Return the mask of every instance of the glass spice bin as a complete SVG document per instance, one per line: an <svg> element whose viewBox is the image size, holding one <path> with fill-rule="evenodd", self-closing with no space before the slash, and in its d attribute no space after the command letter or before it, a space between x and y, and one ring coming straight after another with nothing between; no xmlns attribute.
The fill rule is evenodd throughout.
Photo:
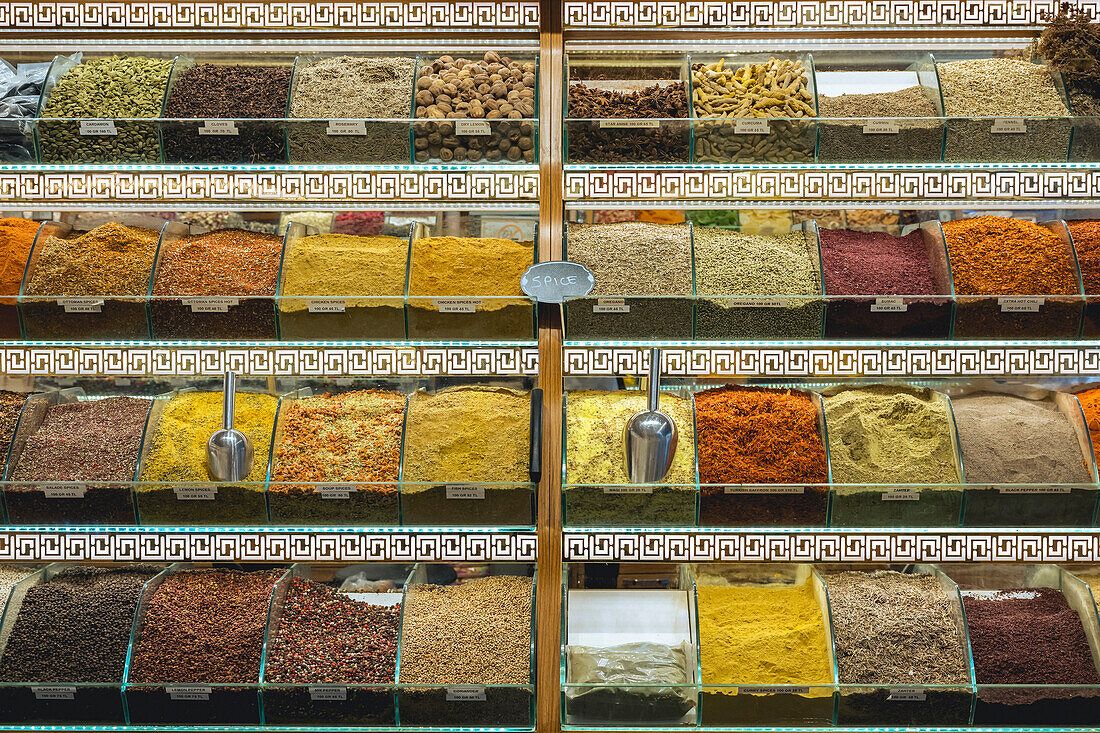
<svg viewBox="0 0 1100 733"><path fill-rule="evenodd" d="M91 295L74 295L70 292L39 292L35 286L35 275L39 269L54 271L58 264L42 258L52 239L73 240L87 232L74 230L75 216L62 214L60 221L44 221L39 230L24 272L18 303L24 334L28 340L77 340L94 339L117 340L146 340L150 336L147 292L153 272L144 278L144 292L123 294L102 292ZM120 213L111 217L111 223L158 232L153 258L159 251L169 224L158 217ZM80 291L95 290L103 286L97 278L111 278L109 273L87 272L86 266L68 267L71 277L81 272L88 280L71 282L71 290Z"/></svg>
<svg viewBox="0 0 1100 733"><path fill-rule="evenodd" d="M25 401L8 453L3 489L7 519L11 524L31 526L70 525L97 525L104 526L135 525L136 517L132 482L137 480L137 465L134 474L121 481L76 481L66 480L16 481L12 479L28 440L39 430L52 406L97 400L109 395L88 396L80 386L62 390L33 394ZM150 410L146 410L144 433L147 428ZM142 437L135 447L139 450L144 441ZM154 401L149 400L150 409Z"/></svg>
<svg viewBox="0 0 1100 733"><path fill-rule="evenodd" d="M564 726L583 727L594 726L660 727L697 726L699 721L698 632L691 578L687 565L670 572L653 571L651 578L641 566L629 582L620 576L617 586L588 573L585 564L565 565L562 581L561 654L562 722Z"/></svg>
<svg viewBox="0 0 1100 733"><path fill-rule="evenodd" d="M119 679L109 682L73 682L65 679L52 682L0 682L0 722L16 725L123 725L128 722L123 695L124 670ZM66 569L76 567L76 563L58 562L49 564L30 573L13 587L6 601L0 626L0 657L4 656L8 649L14 627L28 592L34 587L45 583ZM160 579L179 565L172 565L146 582L146 588ZM127 621L126 626L131 627L138 615L136 610L134 616Z"/></svg>

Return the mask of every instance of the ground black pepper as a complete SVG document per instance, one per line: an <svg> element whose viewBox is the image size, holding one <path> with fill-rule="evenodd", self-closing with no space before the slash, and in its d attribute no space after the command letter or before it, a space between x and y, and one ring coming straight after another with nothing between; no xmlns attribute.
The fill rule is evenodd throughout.
<svg viewBox="0 0 1100 733"><path fill-rule="evenodd" d="M239 66L199 64L183 70L169 92L164 114L166 119L196 118L204 122L168 122L163 125L164 158L166 163L280 163L286 161L285 137L282 125L262 122L233 122L234 134L210 134L202 131L210 128L206 120L234 119L285 118L292 70L291 66Z"/></svg>

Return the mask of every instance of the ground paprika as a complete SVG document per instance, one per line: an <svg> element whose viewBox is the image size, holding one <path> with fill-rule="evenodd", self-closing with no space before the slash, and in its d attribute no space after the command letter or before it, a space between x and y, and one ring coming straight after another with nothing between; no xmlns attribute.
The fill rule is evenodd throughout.
<svg viewBox="0 0 1100 733"><path fill-rule="evenodd" d="M1085 308L1082 336L1086 338L1094 338L1100 335L1100 220L1087 219L1066 222L1074 243L1087 302Z"/></svg>
<svg viewBox="0 0 1100 733"><path fill-rule="evenodd" d="M819 427L817 410L808 393L795 390L736 386L725 386L706 390L695 395L696 420L701 491L700 526L820 526L825 524L828 500L826 455ZM734 486L730 484L776 485L789 484L772 490L766 487Z"/></svg>
<svg viewBox="0 0 1100 733"><path fill-rule="evenodd" d="M19 292L26 264L37 232L42 223L18 217L1 217L0 222L0 296L14 296L12 297L0 297L0 338L9 339L17 339L21 337L20 327L15 298Z"/></svg>

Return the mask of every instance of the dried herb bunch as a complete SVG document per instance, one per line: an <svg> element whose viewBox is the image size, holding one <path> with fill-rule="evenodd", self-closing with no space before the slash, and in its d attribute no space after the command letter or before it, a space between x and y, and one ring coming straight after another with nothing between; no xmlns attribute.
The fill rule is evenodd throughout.
<svg viewBox="0 0 1100 733"><path fill-rule="evenodd" d="M1093 24L1093 12L1064 1L1059 6L1059 12L1048 19L1048 26L1043 30L1038 45L1038 53L1063 75L1075 113L1079 115L1100 115L1100 25Z"/></svg>

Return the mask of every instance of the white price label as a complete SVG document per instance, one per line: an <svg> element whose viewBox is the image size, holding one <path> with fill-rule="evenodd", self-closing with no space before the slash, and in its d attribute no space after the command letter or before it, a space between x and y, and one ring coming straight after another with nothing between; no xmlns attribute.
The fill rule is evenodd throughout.
<svg viewBox="0 0 1100 733"><path fill-rule="evenodd" d="M990 131L995 134L1022 134L1027 132L1025 120L1018 118L998 118L993 121Z"/></svg>
<svg viewBox="0 0 1100 733"><path fill-rule="evenodd" d="M177 500L215 500L217 493L217 486L214 484L186 484L182 485L177 485L173 487Z"/></svg>
<svg viewBox="0 0 1100 733"><path fill-rule="evenodd" d="M870 307L870 312L874 313L881 312L891 312L895 313L906 312L908 307L903 298L897 297L877 297Z"/></svg>
<svg viewBox="0 0 1100 733"><path fill-rule="evenodd" d="M59 482L55 483L46 483L40 485L46 499L80 499L84 498L86 491L86 485L82 483L74 483Z"/></svg>
<svg viewBox="0 0 1100 733"><path fill-rule="evenodd" d="M317 298L308 300L307 309L309 313L344 313L346 309L346 300L339 298Z"/></svg>
<svg viewBox="0 0 1100 733"><path fill-rule="evenodd" d="M759 695L768 694L808 694L811 689L807 686L803 687L781 686L772 686L763 685L759 686L738 686L738 694L746 695L755 694Z"/></svg>
<svg viewBox="0 0 1100 733"><path fill-rule="evenodd" d="M194 297L184 298L184 303L188 305L192 313L227 313L229 308L239 305L239 298L223 297L217 296L215 297Z"/></svg>
<svg viewBox="0 0 1100 733"><path fill-rule="evenodd" d="M722 301L723 305L727 308L781 308L788 304L784 299L770 298L762 298L750 298L726 299Z"/></svg>
<svg viewBox="0 0 1100 733"><path fill-rule="evenodd" d="M346 377L342 377L334 380L335 384L339 387L345 387L350 386L354 383L354 379Z"/></svg>
<svg viewBox="0 0 1100 733"><path fill-rule="evenodd" d="M897 134L901 131L898 124L895 120L887 119L867 119L863 127L863 134Z"/></svg>
<svg viewBox="0 0 1100 733"><path fill-rule="evenodd" d="M171 700L194 701L201 701L208 700L213 689L209 686L186 685L182 686L165 686Z"/></svg>
<svg viewBox="0 0 1100 733"><path fill-rule="evenodd" d="M660 121L655 119L653 120L637 119L629 120L601 119L599 123L600 129L655 129L660 127Z"/></svg>
<svg viewBox="0 0 1100 733"><path fill-rule="evenodd" d="M118 134L114 120L81 120L79 124L79 134L83 136L114 136Z"/></svg>
<svg viewBox="0 0 1100 733"><path fill-rule="evenodd" d="M483 486L459 484L446 485L446 499L453 499L482 500L485 498L485 490Z"/></svg>
<svg viewBox="0 0 1100 733"><path fill-rule="evenodd" d="M113 381L114 385L119 387L130 386L133 384L132 379L123 377L116 377Z"/></svg>
<svg viewBox="0 0 1100 733"><path fill-rule="evenodd" d="M767 134L770 132L770 124L767 118L739 118L735 120L734 129L734 134L740 135Z"/></svg>
<svg viewBox="0 0 1100 733"><path fill-rule="evenodd" d="M343 135L354 136L362 136L367 134L366 125L366 120L357 120L336 119L329 120L326 131L328 136L339 136Z"/></svg>
<svg viewBox="0 0 1100 733"><path fill-rule="evenodd" d="M1019 486L1017 487L1001 487L998 493L1005 494L1067 494L1071 493L1071 487L1031 486Z"/></svg>
<svg viewBox="0 0 1100 733"><path fill-rule="evenodd" d="M458 120L454 120L454 131L456 135L481 136L487 136L491 135L491 126L489 121L476 119L462 119Z"/></svg>
<svg viewBox="0 0 1100 733"><path fill-rule="evenodd" d="M205 120L198 128L199 135L237 136L239 132L235 121L231 120Z"/></svg>
<svg viewBox="0 0 1100 733"><path fill-rule="evenodd" d="M104 303L104 299L100 298L84 297L73 297L71 298L61 298L57 300L58 305L62 306L65 313L101 313Z"/></svg>
<svg viewBox="0 0 1100 733"><path fill-rule="evenodd" d="M454 298L438 299L433 299L433 303L440 313L475 313L482 300L474 298Z"/></svg>
<svg viewBox="0 0 1100 733"><path fill-rule="evenodd" d="M75 700L76 686L33 686L32 690L36 700Z"/></svg>
<svg viewBox="0 0 1100 733"><path fill-rule="evenodd" d="M328 483L324 484L317 484L315 487L315 492L320 495L322 499L343 500L350 499L350 495L357 490L356 484L352 483Z"/></svg>
<svg viewBox="0 0 1100 733"><path fill-rule="evenodd" d="M1018 312L1016 313L1031 312L1038 312L1043 304L1045 299L1041 297L1003 297L997 299L1001 312L1005 313Z"/></svg>
<svg viewBox="0 0 1100 733"><path fill-rule="evenodd" d="M653 487L649 485L621 485L619 486L605 486L602 493L609 494L653 494Z"/></svg>
<svg viewBox="0 0 1100 733"><path fill-rule="evenodd" d="M630 313L630 307L623 298L597 298L597 302L592 306L592 313Z"/></svg>
<svg viewBox="0 0 1100 733"><path fill-rule="evenodd" d="M920 498L920 493L918 489L912 488L900 488L893 490L882 492L881 497L882 501L918 501Z"/></svg>
<svg viewBox="0 0 1100 733"><path fill-rule="evenodd" d="M312 701L347 701L347 687L340 685L310 685L309 690L310 696Z"/></svg>
<svg viewBox="0 0 1100 733"><path fill-rule="evenodd" d="M749 494L788 495L796 495L805 493L805 487L797 486L775 486L727 485L724 488L724 494Z"/></svg>
<svg viewBox="0 0 1100 733"><path fill-rule="evenodd" d="M887 698L890 701L926 701L926 692L921 688L891 688Z"/></svg>
<svg viewBox="0 0 1100 733"><path fill-rule="evenodd" d="M457 701L486 701L486 695L485 686L465 685L467 686L447 686L446 701L450 702Z"/></svg>

